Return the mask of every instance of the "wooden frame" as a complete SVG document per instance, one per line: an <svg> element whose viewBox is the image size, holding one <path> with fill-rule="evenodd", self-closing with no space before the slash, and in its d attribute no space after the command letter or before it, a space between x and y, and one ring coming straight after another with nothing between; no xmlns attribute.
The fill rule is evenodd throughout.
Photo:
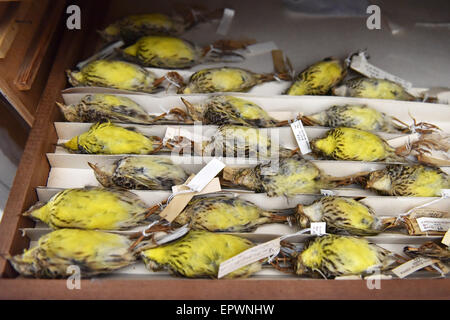
<svg viewBox="0 0 450 320"><path fill-rule="evenodd" d="M271 300L324 299L418 299L448 299L450 295L450 281L442 279L438 280L389 280L381 281L381 289L368 289L365 281L353 280L264 280L257 279L237 280L203 280L175 279L171 278L166 280L104 280L98 279L94 281L82 280L80 289L68 290L66 284L66 280L38 280L0 279L0 298L19 299L148 299L160 300L167 299L175 300L179 299L184 300L200 299L213 300L232 300L267 299Z"/></svg>
<svg viewBox="0 0 450 320"><path fill-rule="evenodd" d="M168 278L154 280L132 279L111 279L81 280L81 290L68 290L66 284L66 280L48 280L19 278L6 260L0 258L0 298L5 299L450 299L450 279L416 280L381 280L381 289L368 289L366 281L358 280L335 280L270 279L253 278L242 280L195 280ZM93 46L95 33L87 35L82 31L71 31L65 30L62 41L44 92L37 109L37 116L25 149L11 192L0 227L0 253L18 254L28 246L27 240L20 235L19 228L32 226L32 221L19 215L37 200L35 187L46 184L49 168L45 153L54 151L56 136L53 121L62 119L59 111L55 106L55 100L61 101L60 91L66 86L65 69L71 67L83 57L82 49L89 50L86 44ZM100 0L86 6L95 14L104 5ZM82 28L95 28L95 25Z"/></svg>

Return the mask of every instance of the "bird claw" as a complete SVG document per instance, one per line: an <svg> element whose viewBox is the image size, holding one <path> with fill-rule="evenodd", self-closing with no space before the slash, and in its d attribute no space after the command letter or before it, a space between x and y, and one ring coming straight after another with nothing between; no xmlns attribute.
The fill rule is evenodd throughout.
<svg viewBox="0 0 450 320"><path fill-rule="evenodd" d="M180 121L188 123L193 121L190 120L190 118L186 111L183 110L179 108L175 107L176 108L172 108L169 112L169 114L171 114L178 118L179 122Z"/></svg>

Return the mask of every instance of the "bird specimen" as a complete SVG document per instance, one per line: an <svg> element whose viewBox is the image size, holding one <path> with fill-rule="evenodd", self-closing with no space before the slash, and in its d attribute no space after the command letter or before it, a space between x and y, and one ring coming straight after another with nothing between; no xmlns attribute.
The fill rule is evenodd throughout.
<svg viewBox="0 0 450 320"><path fill-rule="evenodd" d="M275 76L272 74L259 74L240 68L223 67L221 68L212 68L200 70L191 75L187 84L181 86L178 93L182 93L186 94L197 93L228 92L246 92L255 86L262 83L275 80Z"/></svg>
<svg viewBox="0 0 450 320"><path fill-rule="evenodd" d="M91 230L95 229L104 230L116 230L129 229L146 223L146 216L148 212L148 206L133 193L128 191L115 189L108 189L97 187L87 187L83 188L66 189L55 194L47 203L39 202L26 211L23 215L44 222L54 229L63 228L74 228Z"/></svg>
<svg viewBox="0 0 450 320"><path fill-rule="evenodd" d="M248 232L253 231L260 225L279 222L283 223L288 220L288 216L284 216L271 212L263 210L251 202L241 199L224 195L218 196L200 197L192 199L187 207L178 215L174 222L180 225L188 224L192 230L204 230L214 232Z"/></svg>
<svg viewBox="0 0 450 320"><path fill-rule="evenodd" d="M324 137L315 139L311 141L311 147L314 153L328 159L341 160L368 161L406 161L403 157L399 156L395 153L395 149L391 147L388 143L376 134L367 131L351 128L340 127L329 130Z"/></svg>
<svg viewBox="0 0 450 320"><path fill-rule="evenodd" d="M172 190L172 186L182 184L187 180L188 176L183 168L173 163L169 158L157 157L124 157L114 162L113 164L101 165L89 163L95 174L98 181L105 187L118 187L127 189L150 190Z"/></svg>
<svg viewBox="0 0 450 320"><path fill-rule="evenodd" d="M288 121L278 121L270 116L266 111L256 104L250 101L237 97L225 95L211 97L201 104L193 104L181 97L181 101L185 104L187 113L178 108L171 109L171 112L181 117L185 122L198 121L204 124L217 125L230 124L257 127L265 128L286 125Z"/></svg>
<svg viewBox="0 0 450 320"><path fill-rule="evenodd" d="M301 117L303 125L316 125L333 128L342 127L353 128L368 131L377 131L394 133L395 132L408 132L409 130L408 126L396 118L388 116L385 114L367 106L363 105L335 105L323 111L310 115Z"/></svg>
<svg viewBox="0 0 450 320"><path fill-rule="evenodd" d="M117 60L108 60L101 59L90 62L82 67L80 71L66 71L69 82L74 86L93 86L104 87L123 90L137 91L150 93L154 92L161 81L161 79L157 79L154 73L139 66L128 62Z"/></svg>
<svg viewBox="0 0 450 320"><path fill-rule="evenodd" d="M292 197L300 194L319 193L321 189L327 189L336 187L338 185L342 185L348 183L344 179L332 177L325 174L311 162L300 158L297 154L289 158L281 158L278 163L272 163L259 164L252 168L237 168L225 167L223 174L223 181L224 185L230 184L232 186L237 186L263 193L267 193L268 196L281 196Z"/></svg>
<svg viewBox="0 0 450 320"><path fill-rule="evenodd" d="M436 197L441 195L441 190L450 188L450 180L448 175L439 168L435 167L420 165L389 165L384 169L378 170L368 173L363 173L354 180L360 183L368 189L371 189L383 195L398 196Z"/></svg>
<svg viewBox="0 0 450 320"><path fill-rule="evenodd" d="M311 239L306 243L302 251L294 255L293 262L294 270L297 275L301 275L314 276L321 275L327 278L333 278L338 276L359 275L363 275L377 268L381 271L389 270L397 265L397 259L396 255L385 249L362 238L351 236L336 235L326 234L328 235L318 236Z"/></svg>
<svg viewBox="0 0 450 320"><path fill-rule="evenodd" d="M362 236L371 235L375 235L382 232L388 228L395 226L395 219L381 219L377 217L371 208L356 200L349 198L330 196L325 196L315 201L309 205L297 205L296 213L296 217L300 227L305 228L310 227L310 222L326 222L327 231L332 233L339 232L345 232L352 235L358 235Z"/></svg>
<svg viewBox="0 0 450 320"><path fill-rule="evenodd" d="M117 123L150 124L157 120L157 117L150 116L141 106L131 99L123 96L104 94L88 94L81 99L79 103L70 105L66 105L56 102L62 111L66 120L70 122L102 122L109 121Z"/></svg>
<svg viewBox="0 0 450 320"><path fill-rule="evenodd" d="M232 235L192 230L185 236L171 243L154 248L142 251L141 256L147 268L153 271L158 271L162 269L166 269L170 272L176 275L191 278L217 278L219 265L226 260L254 246L252 242L246 239ZM230 278L247 277L256 272L261 270L261 262L254 262L228 274L224 278Z"/></svg>
<svg viewBox="0 0 450 320"><path fill-rule="evenodd" d="M327 58L310 66L298 74L291 86L287 89L286 94L289 95L326 95L334 87L342 81L346 74L346 69L344 65L340 60L333 58Z"/></svg>
<svg viewBox="0 0 450 320"><path fill-rule="evenodd" d="M79 135L74 137L61 145L70 152L86 154L150 154L155 153L163 147L162 139L156 136L146 136L138 132L133 128L126 128L112 124L111 122L101 122L91 125L89 130Z"/></svg>
<svg viewBox="0 0 450 320"><path fill-rule="evenodd" d="M363 98L386 99L396 100L413 101L417 99L410 94L400 85L394 82L388 80L373 78L358 77L349 80L340 86L333 88L333 95Z"/></svg>
<svg viewBox="0 0 450 320"><path fill-rule="evenodd" d="M21 275L29 277L44 278L58 278L71 276L73 272L70 270L69 266L78 266L82 277L87 277L95 275L114 271L132 264L136 262L135 254L129 250L131 244L131 240L122 235L90 230L66 229L61 229L49 233L41 237L38 242L37 246L27 250L23 253L12 257L8 255L8 259L16 271Z"/></svg>

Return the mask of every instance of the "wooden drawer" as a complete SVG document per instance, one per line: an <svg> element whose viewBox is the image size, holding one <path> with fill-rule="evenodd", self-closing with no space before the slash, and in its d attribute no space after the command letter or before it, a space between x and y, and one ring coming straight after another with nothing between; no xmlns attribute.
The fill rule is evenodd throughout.
<svg viewBox="0 0 450 320"><path fill-rule="evenodd" d="M3 94L27 124L31 127L35 118L38 103L45 86L61 34L62 29L58 27L63 17L62 14L65 7L64 1L53 2L48 0L36 1L4 1L0 2L0 50L0 88Z"/></svg>
<svg viewBox="0 0 450 320"><path fill-rule="evenodd" d="M450 279L442 279L382 280L380 289L369 289L365 280L342 280L338 281L324 280L284 279L206 280L191 280L169 277L156 280L115 278L111 279L81 280L81 290L68 290L66 284L66 280L48 280L19 278L7 261L0 259L0 298L17 299L31 298L60 299L245 299L447 299L450 295ZM65 70L72 67L94 50L97 45L95 32L87 33L83 30L97 30L100 24L97 13L105 10L105 3L101 1L80 1L85 19L81 31L71 31L65 29L41 99L37 107L35 120L11 192L0 227L0 253L19 254L28 244L27 239L21 236L19 229L32 226L33 222L19 215L37 200L35 188L46 184L50 168L45 153L54 151L57 138L53 122L62 120L61 114L55 105L55 101L62 101L61 92L67 85Z"/></svg>

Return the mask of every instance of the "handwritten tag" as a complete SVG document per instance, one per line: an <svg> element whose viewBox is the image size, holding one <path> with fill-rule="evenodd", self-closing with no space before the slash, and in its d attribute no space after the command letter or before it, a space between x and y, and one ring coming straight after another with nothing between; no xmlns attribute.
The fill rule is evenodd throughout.
<svg viewBox="0 0 450 320"><path fill-rule="evenodd" d="M311 234L314 235L322 235L326 233L326 222L311 222L310 224Z"/></svg>
<svg viewBox="0 0 450 320"><path fill-rule="evenodd" d="M307 154L311 152L312 151L310 147L309 140L307 136L306 132L301 121L302 120L297 120L290 124L295 137L298 145L302 154Z"/></svg>
<svg viewBox="0 0 450 320"><path fill-rule="evenodd" d="M450 247L450 229L449 229L444 236L441 242L449 247Z"/></svg>
<svg viewBox="0 0 450 320"><path fill-rule="evenodd" d="M221 161L215 158L214 158L204 167L198 172L195 176L187 185L190 189L199 192L221 171L225 168L225 164Z"/></svg>
<svg viewBox="0 0 450 320"><path fill-rule="evenodd" d="M320 190L321 194L321 195L326 196L334 196L335 194L335 192L331 190L322 189Z"/></svg>
<svg viewBox="0 0 450 320"><path fill-rule="evenodd" d="M188 139L196 143L202 143L204 139L205 140L203 136L195 133L190 132L190 131L183 128L177 127L168 127L166 130L165 135L163 139L164 142L168 142L166 141L173 139L180 137L183 137Z"/></svg>
<svg viewBox="0 0 450 320"><path fill-rule="evenodd" d="M441 193L442 197L446 198L450 198L450 189L441 189Z"/></svg>
<svg viewBox="0 0 450 320"><path fill-rule="evenodd" d="M200 192L180 193L174 196L172 200L168 204L162 211L159 216L170 222L174 221L178 215L182 212L192 198L196 195L211 193L217 192L221 191L220 181L219 178L215 178ZM181 188L177 190L182 190Z"/></svg>
<svg viewBox="0 0 450 320"><path fill-rule="evenodd" d="M399 77L389 73L373 65L368 62L364 52L362 52L357 55L354 55L351 59L350 68L366 76L371 78L386 79L397 83L404 87L406 90L410 90L412 87L412 83L405 80Z"/></svg>
<svg viewBox="0 0 450 320"><path fill-rule="evenodd" d="M222 277L229 273L249 264L268 257L274 257L278 254L281 249L281 241L290 238L303 234L310 232L311 228L306 228L291 234L285 235L256 246L246 250L235 256L225 261L220 264L219 269L218 278Z"/></svg>
<svg viewBox="0 0 450 320"><path fill-rule="evenodd" d="M403 146L410 145L415 142L418 141L421 135L418 133L414 133L407 135L403 135L399 137L394 138L387 140L388 144L392 147L394 148L398 148ZM414 127L411 128L414 129Z"/></svg>
<svg viewBox="0 0 450 320"><path fill-rule="evenodd" d="M428 258L421 257L417 257L417 258L411 260L393 269L392 272L400 278L403 278L415 272L432 264L433 264L433 260Z"/></svg>
<svg viewBox="0 0 450 320"><path fill-rule="evenodd" d="M250 45L246 47L247 56L248 55L258 55L263 53L270 52L273 50L277 50L278 48L276 44L274 42L270 41L269 42L255 43L257 44Z"/></svg>
<svg viewBox="0 0 450 320"><path fill-rule="evenodd" d="M190 229L187 224L179 228L173 232L157 241L155 242L159 245L161 245L175 240L182 237L183 236L188 233Z"/></svg>
<svg viewBox="0 0 450 320"><path fill-rule="evenodd" d="M422 232L431 231L436 231L443 232L447 231L450 227L450 218L443 218L423 217L419 217L421 218L416 218L417 224L418 222L419 227Z"/></svg>
<svg viewBox="0 0 450 320"><path fill-rule="evenodd" d="M233 9L225 8L223 14L222 18L218 27L216 33L222 35L226 35L228 32L231 26L235 13L235 12Z"/></svg>
<svg viewBox="0 0 450 320"><path fill-rule="evenodd" d="M272 240L248 249L233 257L221 263L219 267L218 276L219 279L232 272L240 268L252 263L270 256L275 255L279 252L281 247L280 243L281 239L280 237Z"/></svg>

